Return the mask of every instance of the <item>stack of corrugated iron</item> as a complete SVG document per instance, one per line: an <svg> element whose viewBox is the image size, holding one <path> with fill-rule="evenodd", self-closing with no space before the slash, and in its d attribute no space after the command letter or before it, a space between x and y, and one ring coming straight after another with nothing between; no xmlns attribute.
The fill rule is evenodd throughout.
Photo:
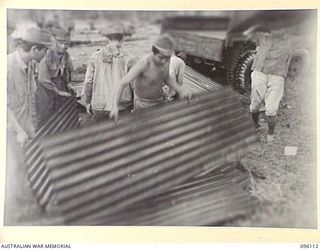
<svg viewBox="0 0 320 250"><path fill-rule="evenodd" d="M212 93L208 93L196 96L189 101L183 100L152 109L138 112L122 117L118 123L111 121L42 138L38 140L44 161L39 171L46 173L46 178L42 180L38 179L39 185L47 188L46 182L50 183L51 197L67 224L97 225L212 225L241 215L252 213L258 201L244 188L243 181L248 182L248 176L240 169L231 164L226 164L226 159L237 158L258 141L248 114L242 106L237 95L231 90L222 89ZM40 196L45 201L47 196Z"/></svg>
<svg viewBox="0 0 320 250"><path fill-rule="evenodd" d="M45 163L41 149L39 147L39 143L41 139L66 131L76 129L80 127L77 103L75 98L71 97L64 104L45 124L37 133L35 137L25 146L25 155L27 168L28 178L31 188L40 205L46 208L53 202L54 193L51 178Z"/></svg>

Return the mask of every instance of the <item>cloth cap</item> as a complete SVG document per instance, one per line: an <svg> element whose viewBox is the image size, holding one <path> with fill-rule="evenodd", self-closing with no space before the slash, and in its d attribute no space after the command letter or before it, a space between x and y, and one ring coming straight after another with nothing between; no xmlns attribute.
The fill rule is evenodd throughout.
<svg viewBox="0 0 320 250"><path fill-rule="evenodd" d="M160 52L162 54L166 56L171 56L174 52L174 42L171 36L167 34L163 34L159 36L154 43L154 47L156 47Z"/></svg>
<svg viewBox="0 0 320 250"><path fill-rule="evenodd" d="M51 44L51 36L49 32L45 30L36 28L30 28L22 35L21 39L28 42L39 44L41 44L47 47L49 47Z"/></svg>
<svg viewBox="0 0 320 250"><path fill-rule="evenodd" d="M71 40L70 36L67 31L66 31L63 29L59 28L55 28L51 30L52 35L56 40L61 41L69 41Z"/></svg>

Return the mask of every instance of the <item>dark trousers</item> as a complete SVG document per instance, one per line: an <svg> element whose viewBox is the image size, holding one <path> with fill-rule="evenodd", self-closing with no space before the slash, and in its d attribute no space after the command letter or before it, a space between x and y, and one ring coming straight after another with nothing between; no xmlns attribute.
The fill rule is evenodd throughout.
<svg viewBox="0 0 320 250"><path fill-rule="evenodd" d="M36 120L36 130L38 131L59 109L66 102L68 97L60 96L58 95L53 91L46 88L41 85L39 85L36 92L35 97Z"/></svg>

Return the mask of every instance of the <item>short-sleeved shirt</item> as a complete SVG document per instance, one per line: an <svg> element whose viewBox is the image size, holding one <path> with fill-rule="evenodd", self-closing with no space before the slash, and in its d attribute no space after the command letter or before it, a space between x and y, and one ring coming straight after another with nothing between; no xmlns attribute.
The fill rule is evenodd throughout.
<svg viewBox="0 0 320 250"><path fill-rule="evenodd" d="M170 59L169 73L170 77L175 77L177 82L180 86L183 84L183 79L184 75L185 65L184 61L180 58L176 56L172 56Z"/></svg>
<svg viewBox="0 0 320 250"><path fill-rule="evenodd" d="M27 64L23 61L19 53L19 51L15 51L7 56L7 104L15 116L19 124L25 131L30 137L34 136L35 132L35 105L34 95L36 90L35 71L35 62L30 62Z"/></svg>
<svg viewBox="0 0 320 250"><path fill-rule="evenodd" d="M127 53L118 49L115 45L110 44L95 52L91 57L88 63L84 83L83 92L84 98L86 103L91 103L92 109L100 111L110 111L112 108L114 92L122 77L124 77L137 60ZM129 109L132 105L133 95L130 86L124 88L119 104L119 110L124 110Z"/></svg>
<svg viewBox="0 0 320 250"><path fill-rule="evenodd" d="M284 34L278 34L274 35L270 34L258 33L256 37L258 47L255 59L252 66L252 70L259 71L266 74L271 74L286 77L288 70L293 50L298 47L298 40L296 37Z"/></svg>

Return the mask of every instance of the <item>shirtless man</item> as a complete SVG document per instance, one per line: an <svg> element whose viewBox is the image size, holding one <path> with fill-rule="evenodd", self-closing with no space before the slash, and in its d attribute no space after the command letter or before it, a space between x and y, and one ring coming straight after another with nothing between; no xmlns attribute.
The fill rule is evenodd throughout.
<svg viewBox="0 0 320 250"><path fill-rule="evenodd" d="M119 100L125 86L129 85L133 81L135 80L134 89L134 110L152 107L164 103L162 92L162 84L166 83L182 97L190 97L190 93L178 85L176 81L169 76L169 65L170 59L174 52L174 43L172 37L166 34L161 34L152 47L152 52L139 61L121 80L114 94L112 109L109 117L118 120L119 116L119 112L118 108Z"/></svg>

